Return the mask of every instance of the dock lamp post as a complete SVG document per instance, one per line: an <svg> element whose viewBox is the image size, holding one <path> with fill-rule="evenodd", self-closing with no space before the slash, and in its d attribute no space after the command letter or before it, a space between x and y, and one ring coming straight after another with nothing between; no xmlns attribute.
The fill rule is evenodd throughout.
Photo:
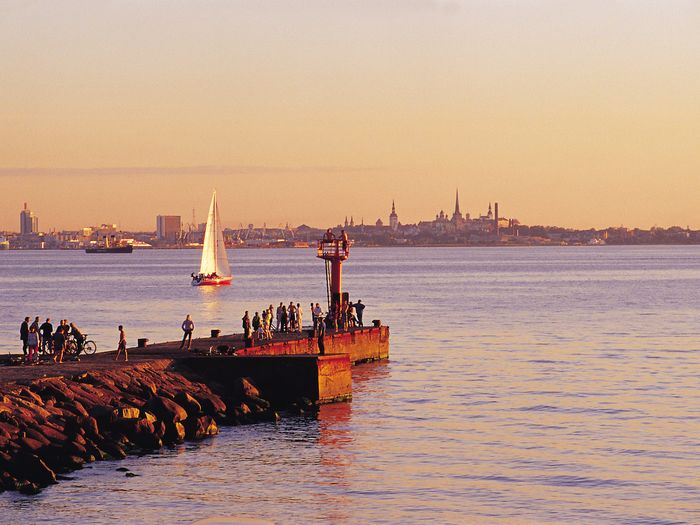
<svg viewBox="0 0 700 525"><path fill-rule="evenodd" d="M348 303L350 294L342 292L342 262L348 259L349 255L350 242L345 235L339 239L333 238L332 234L328 235L323 239L318 241L317 257L326 260L326 273L327 295L329 312L337 319L343 305Z"/></svg>

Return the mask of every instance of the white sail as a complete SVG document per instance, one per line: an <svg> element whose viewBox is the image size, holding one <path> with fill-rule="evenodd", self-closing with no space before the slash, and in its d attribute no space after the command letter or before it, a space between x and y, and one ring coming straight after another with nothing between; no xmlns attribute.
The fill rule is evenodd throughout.
<svg viewBox="0 0 700 525"><path fill-rule="evenodd" d="M211 203L206 227L202 257L200 267L200 274L208 275L216 273L220 277L230 277L231 273L223 237L215 191L214 190Z"/></svg>

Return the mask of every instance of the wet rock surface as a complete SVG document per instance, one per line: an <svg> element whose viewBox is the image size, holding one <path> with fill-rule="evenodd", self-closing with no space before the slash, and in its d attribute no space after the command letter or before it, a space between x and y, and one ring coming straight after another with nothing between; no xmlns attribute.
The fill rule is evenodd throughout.
<svg viewBox="0 0 700 525"><path fill-rule="evenodd" d="M128 454L137 454L190 440L206 439L217 434L221 425L236 425L275 420L279 417L249 378L235 378L227 385L213 385L217 392L200 380L192 380L167 365L151 362L119 368L86 372L71 376L34 379L23 384L7 383L0 387L0 490L12 490L30 494L38 493L41 489L66 478L65 474L95 461L124 459Z"/></svg>

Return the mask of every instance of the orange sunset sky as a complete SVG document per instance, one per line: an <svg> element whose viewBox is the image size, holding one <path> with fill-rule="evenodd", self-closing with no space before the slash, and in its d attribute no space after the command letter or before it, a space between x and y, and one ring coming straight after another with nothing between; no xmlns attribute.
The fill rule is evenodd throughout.
<svg viewBox="0 0 700 525"><path fill-rule="evenodd" d="M126 229L155 229L155 214L181 214L188 223L194 207L203 222L212 187L219 191L224 225L336 224L349 215L371 222L387 216L394 198L402 223L430 218L442 208L450 212L458 186L463 212L484 213L490 201L499 201L502 215L516 217L525 223L579 227L700 225L700 2L678 0L537 0L199 1L4 1L0 3L0 229L18 230L18 213L25 200L40 219L41 230L114 222Z"/></svg>

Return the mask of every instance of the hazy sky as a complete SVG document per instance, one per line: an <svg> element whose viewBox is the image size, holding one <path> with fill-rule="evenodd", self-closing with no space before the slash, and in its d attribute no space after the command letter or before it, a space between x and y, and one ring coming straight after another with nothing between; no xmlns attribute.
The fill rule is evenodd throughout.
<svg viewBox="0 0 700 525"><path fill-rule="evenodd" d="M337 224L347 214L373 222L380 216L386 221L393 197L402 222L412 222L452 208L455 188L459 187L463 211L485 212L489 201L500 201L501 213L529 224L557 224L576 227L700 225L700 3L696 0L520 0L190 1L0 1L0 229L18 230L18 213L25 200L40 218L41 229L78 227L101 222L117 222L124 228L155 228L155 214L181 214L188 221L194 207L203 222L213 186L219 191L224 224Z"/></svg>

